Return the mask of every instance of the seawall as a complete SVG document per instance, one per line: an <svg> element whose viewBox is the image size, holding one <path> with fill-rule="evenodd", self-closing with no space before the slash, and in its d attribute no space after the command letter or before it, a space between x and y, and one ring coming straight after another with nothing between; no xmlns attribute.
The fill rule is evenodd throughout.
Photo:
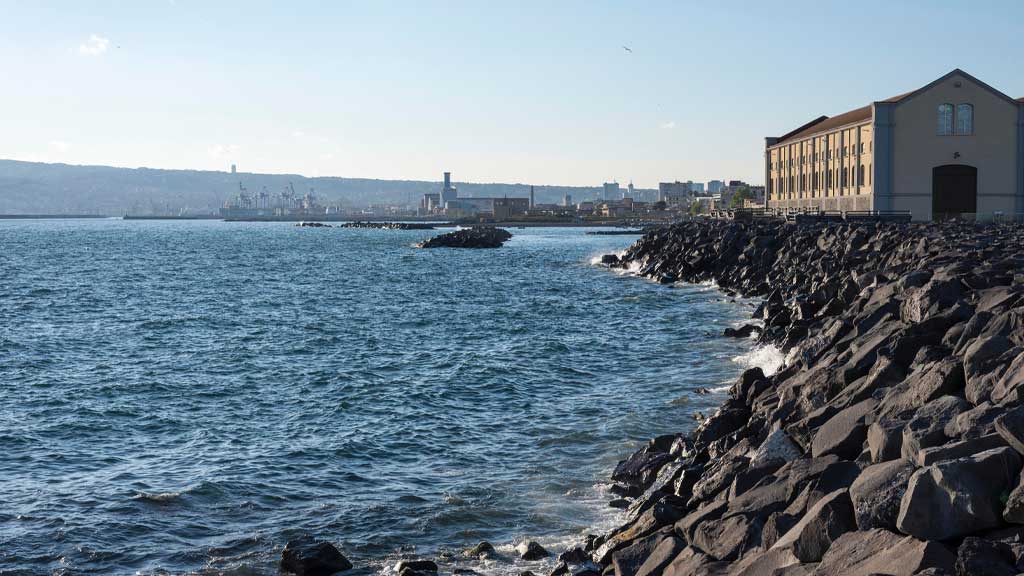
<svg viewBox="0 0 1024 576"><path fill-rule="evenodd" d="M620 527L564 554L553 575L677 576L724 575L1018 574L1024 565L1024 487L1021 483L1024 425L1024 228L1010 225L932 224L789 225L784 223L707 221L678 224L648 233L611 265L639 269L641 275L667 283L715 281L723 290L764 299L754 315L765 324L759 339L787 352L787 365L771 376L749 369L735 382L724 405L691 433L658 437L617 466L613 491L629 500L628 521Z"/></svg>

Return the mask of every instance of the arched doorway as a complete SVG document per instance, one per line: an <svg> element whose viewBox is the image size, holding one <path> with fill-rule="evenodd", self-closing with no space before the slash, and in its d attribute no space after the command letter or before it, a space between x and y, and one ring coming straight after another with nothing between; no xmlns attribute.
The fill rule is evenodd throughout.
<svg viewBox="0 0 1024 576"><path fill-rule="evenodd" d="M958 218L974 218L977 211L977 168L965 165L946 165L933 168L932 205L932 220L942 220Z"/></svg>

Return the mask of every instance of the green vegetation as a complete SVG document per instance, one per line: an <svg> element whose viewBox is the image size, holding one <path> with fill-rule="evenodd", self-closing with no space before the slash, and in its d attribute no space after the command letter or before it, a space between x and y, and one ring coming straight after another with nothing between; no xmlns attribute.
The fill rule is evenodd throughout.
<svg viewBox="0 0 1024 576"><path fill-rule="evenodd" d="M749 187L745 186L738 189L734 194L731 200L730 207L733 208L742 208L745 200L750 199L752 200L756 197Z"/></svg>

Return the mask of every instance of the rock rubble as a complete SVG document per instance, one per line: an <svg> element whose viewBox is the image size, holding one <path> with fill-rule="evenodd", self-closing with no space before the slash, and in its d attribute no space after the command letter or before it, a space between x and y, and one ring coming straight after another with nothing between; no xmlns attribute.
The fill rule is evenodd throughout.
<svg viewBox="0 0 1024 576"><path fill-rule="evenodd" d="M488 226L475 226L471 228L461 229L436 236L425 241L420 244L420 248L437 248L442 247L465 248L499 248L513 236L505 229Z"/></svg>
<svg viewBox="0 0 1024 576"><path fill-rule="evenodd" d="M713 281L725 291L763 299L753 316L764 328L733 330L728 336L749 336L782 349L788 362L771 376L756 368L743 373L718 411L702 421L692 433L657 438L619 464L613 474L613 492L626 502L627 523L589 542L584 549L600 574L620 576L759 575L941 575L1016 574L1024 571L1024 269L1024 227L1008 225L872 223L804 226L775 222L704 221L679 224L649 232L609 265L639 268L639 274L661 283Z"/></svg>

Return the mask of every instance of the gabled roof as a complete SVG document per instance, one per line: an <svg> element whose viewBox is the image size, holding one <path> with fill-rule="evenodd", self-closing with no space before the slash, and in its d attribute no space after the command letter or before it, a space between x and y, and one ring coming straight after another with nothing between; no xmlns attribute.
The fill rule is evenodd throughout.
<svg viewBox="0 0 1024 576"><path fill-rule="evenodd" d="M872 119L873 105L869 105L846 112L832 117L822 116L778 138L776 144L799 140L844 126L862 122ZM932 82L916 90L878 101L882 103L890 103L897 104L906 101L957 74L964 76L999 97L1011 102L1024 103L1024 98L1015 100L1002 93L960 69L957 68Z"/></svg>

